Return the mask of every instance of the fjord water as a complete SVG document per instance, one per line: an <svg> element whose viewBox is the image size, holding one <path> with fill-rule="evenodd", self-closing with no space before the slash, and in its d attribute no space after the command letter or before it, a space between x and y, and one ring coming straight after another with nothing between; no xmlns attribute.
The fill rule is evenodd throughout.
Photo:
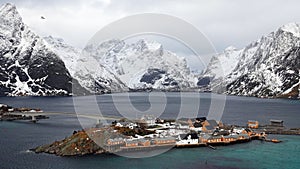
<svg viewBox="0 0 300 169"><path fill-rule="evenodd" d="M270 136L280 139L284 143L277 144L254 141L248 143L219 147L215 150L203 147L198 148L178 149L174 149L158 156L147 158L137 159L133 159L111 155L101 155L78 157L58 157L54 155L42 154L35 154L26 150L41 145L50 143L56 140L60 140L72 134L72 131L82 129L76 117L61 115L52 115L49 120L41 120L36 125L25 121L13 122L0 122L0 143L1 147L0 152L0 169L17 168L33 169L38 168L62 168L67 169L98 168L113 169L117 168L126 169L137 169L141 168L146 169L173 168L247 168L300 168L300 160L298 159L300 155L300 136L286 136L278 135ZM249 120L256 120L266 124L271 119L282 119L287 127L300 127L300 105L299 100L271 99L262 99L247 97L226 96L226 103L222 120L224 123L244 125ZM42 109L46 112L74 112L73 97L0 97L0 103L8 104L17 107L37 107ZM114 99L109 95L97 96L97 102L103 114L107 115L120 116L114 104L119 104L126 103L127 94L114 94ZM167 99L167 105L161 117L166 118L176 118L179 110L182 97L179 93L166 93ZM207 115L211 102L211 93L188 93L183 97L188 97L192 104L196 97L200 97L200 107L198 113L199 116ZM130 102L139 110L144 111L150 108L148 93L130 93ZM92 104L93 97L78 97L85 104ZM157 106L162 103L155 99L151 106ZM187 109L185 113L189 116L193 112L188 112L192 109Z"/></svg>

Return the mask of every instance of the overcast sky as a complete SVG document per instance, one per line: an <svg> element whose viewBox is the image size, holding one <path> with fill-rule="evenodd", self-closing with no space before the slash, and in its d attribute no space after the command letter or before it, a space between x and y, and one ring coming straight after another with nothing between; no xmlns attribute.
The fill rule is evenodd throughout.
<svg viewBox="0 0 300 169"><path fill-rule="evenodd" d="M25 23L31 27L34 31L43 36L51 35L63 38L67 42L73 46L84 47L88 40L99 30L104 26L123 17L135 14L150 12L167 14L178 17L187 21L195 26L209 38L218 51L222 51L227 47L231 45L240 48L261 37L277 29L282 25L291 22L300 22L300 14L299 9L300 5L300 1L296 0L192 0L188 1L176 0L66 0L62 1L52 0L20 0L4 1L0 0L2 4L9 2L15 4L22 16ZM40 16L44 16L46 19L42 20Z"/></svg>

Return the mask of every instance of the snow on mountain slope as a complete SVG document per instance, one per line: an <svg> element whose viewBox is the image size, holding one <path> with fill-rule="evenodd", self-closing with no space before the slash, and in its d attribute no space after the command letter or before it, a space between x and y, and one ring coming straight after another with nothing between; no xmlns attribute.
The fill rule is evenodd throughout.
<svg viewBox="0 0 300 169"><path fill-rule="evenodd" d="M63 61L54 53L48 48L44 40L30 30L22 21L22 19L14 5L6 4L0 8L0 95L13 95L11 96L20 95L66 95L71 94L72 78L66 68Z"/></svg>
<svg viewBox="0 0 300 169"><path fill-rule="evenodd" d="M241 50L239 50L234 47L230 46L231 47L226 48L224 52L225 53L219 54L217 55L212 58L205 72L206 75L212 77L216 79L224 77L229 75L237 65L240 59L240 54L242 53L243 49Z"/></svg>
<svg viewBox="0 0 300 169"><path fill-rule="evenodd" d="M61 58L64 62L67 68L71 75L72 76L74 76L76 69L77 60L78 60L81 54L81 50L73 47L65 43L63 39L59 38L55 38L51 36L47 36L49 37L44 37L44 39L47 43L47 47L49 48Z"/></svg>
<svg viewBox="0 0 300 169"><path fill-rule="evenodd" d="M108 71L94 58L85 53L82 53L82 50L73 47L65 43L62 39L49 36L44 38L47 42L49 47L65 62L66 66L73 78L77 80L80 84L90 92L95 93L104 93L115 92L126 91L128 90L125 84L122 83L115 75ZM78 92L74 90L73 92Z"/></svg>
<svg viewBox="0 0 300 169"><path fill-rule="evenodd" d="M300 28L299 24L295 23L288 23L290 24L283 25L280 29L286 32L290 32L291 33L296 37L300 37Z"/></svg>
<svg viewBox="0 0 300 169"><path fill-rule="evenodd" d="M232 63L229 65L235 65L234 68L227 69L226 66L228 66L224 60L224 53L213 58L215 59L219 59L223 67L225 64L225 71L222 85L226 86L226 91L224 92L228 94L249 96L268 97L292 97L294 98L299 97L299 83L300 75L299 77L300 61L300 37L299 35L300 29L299 25L295 23L291 23L283 26L276 31L271 33L267 36L263 37L257 41L252 43L243 49L229 54L227 63ZM221 82L217 80L220 76L214 72L221 69L220 66L216 66L216 61L212 60L207 72L202 76L209 76L214 80L209 84L215 86ZM236 59L239 61L236 63Z"/></svg>
<svg viewBox="0 0 300 169"><path fill-rule="evenodd" d="M230 74L234 69L237 65L240 59L243 49L239 50L232 46L226 48L224 52L220 54L218 54L212 57L210 62L207 67L207 68L204 72L204 74L200 75L198 79L197 86L200 87L200 90L207 91L211 91L219 93L223 93L225 89L224 83L224 78Z"/></svg>
<svg viewBox="0 0 300 169"><path fill-rule="evenodd" d="M139 40L138 42L131 44L127 44L121 40L110 40L98 45L89 45L84 50L92 56L109 70L120 77L123 82L132 89L146 89L150 88L162 90L181 90L190 88L195 86L196 78L191 74L186 62L185 58L178 56L170 51L164 50L162 45L156 42L148 42L144 40Z"/></svg>

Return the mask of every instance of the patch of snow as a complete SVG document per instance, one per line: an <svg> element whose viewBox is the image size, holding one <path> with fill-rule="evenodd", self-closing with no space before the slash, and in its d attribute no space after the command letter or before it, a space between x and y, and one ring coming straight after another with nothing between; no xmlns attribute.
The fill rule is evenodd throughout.
<svg viewBox="0 0 300 169"><path fill-rule="evenodd" d="M299 24L295 23L291 23L284 25L280 28L284 31L289 32L293 34L294 36L299 37L300 37L300 28Z"/></svg>
<svg viewBox="0 0 300 169"><path fill-rule="evenodd" d="M282 94L286 94L290 93L293 89L294 88L297 86L300 86L300 80L299 82L295 84L290 88L283 92Z"/></svg>

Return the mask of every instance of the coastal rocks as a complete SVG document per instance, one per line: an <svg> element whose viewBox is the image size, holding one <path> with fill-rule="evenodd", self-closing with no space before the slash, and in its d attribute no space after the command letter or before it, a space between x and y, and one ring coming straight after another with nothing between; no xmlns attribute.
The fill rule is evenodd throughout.
<svg viewBox="0 0 300 169"><path fill-rule="evenodd" d="M32 149L35 153L45 153L54 154L60 156L69 156L82 155L95 154L104 153L105 151L91 139L89 137L86 132L82 131L78 131L80 132L75 132L72 136L60 141L55 141L54 143L42 146Z"/></svg>

